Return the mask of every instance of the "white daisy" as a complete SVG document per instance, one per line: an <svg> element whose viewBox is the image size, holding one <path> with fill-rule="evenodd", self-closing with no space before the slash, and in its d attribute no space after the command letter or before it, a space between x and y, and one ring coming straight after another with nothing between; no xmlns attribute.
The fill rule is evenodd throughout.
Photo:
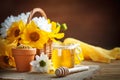
<svg viewBox="0 0 120 80"><path fill-rule="evenodd" d="M22 12L19 16L18 14L17 21L22 20L26 25L27 21L27 20L30 14L30 12L25 13L27 14L23 13Z"/></svg>
<svg viewBox="0 0 120 80"><path fill-rule="evenodd" d="M26 25L27 21L27 20L30 14L30 12L25 13L27 14L23 13L19 14L21 15L16 16L12 16L12 14L9 18L8 16L2 24L1 22L1 26L0 33L1 35L4 39L7 35L7 30L9 29L13 22L18 22L16 21L22 20ZM48 23L48 20L43 17L39 17L39 18L36 17L32 19L38 27L42 30L49 32L51 32L51 24Z"/></svg>
<svg viewBox="0 0 120 80"><path fill-rule="evenodd" d="M1 22L1 27L3 28L0 29L0 33L3 38L5 38L7 36L6 32L12 24L12 23L16 21L17 17L15 17L11 15L9 18L8 16L2 24Z"/></svg>
<svg viewBox="0 0 120 80"><path fill-rule="evenodd" d="M21 15L16 16L12 16L12 14L9 18L8 16L2 24L1 22L1 26L0 33L1 35L4 39L7 35L7 31L11 26L13 22L16 22L20 20L23 20L24 23L26 23L29 15L31 13L29 12L25 13L27 14L23 13L19 14Z"/></svg>
<svg viewBox="0 0 120 80"><path fill-rule="evenodd" d="M50 72L49 71L51 67L51 62L48 58L48 56L43 53L42 52L40 56L36 55L35 58L37 59L31 62L30 61L30 65L32 65L32 69L34 69L31 71L40 72L44 72L42 73L46 72Z"/></svg>
<svg viewBox="0 0 120 80"><path fill-rule="evenodd" d="M51 24L48 23L48 20L43 17L39 17L39 18L36 17L32 19L35 23L37 26L38 24L38 27L42 30L49 32L51 32Z"/></svg>

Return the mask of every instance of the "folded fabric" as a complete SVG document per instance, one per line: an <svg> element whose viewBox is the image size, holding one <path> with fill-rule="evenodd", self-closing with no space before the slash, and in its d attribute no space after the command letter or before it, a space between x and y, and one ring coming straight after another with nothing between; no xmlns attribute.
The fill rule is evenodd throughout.
<svg viewBox="0 0 120 80"><path fill-rule="evenodd" d="M94 46L89 44L73 38L66 38L64 41L65 44L75 43L80 44L80 46L82 50L83 55L86 60L90 59L94 61L101 62L109 63L112 61L110 60L120 59L120 47L116 47L110 50L105 49L100 47Z"/></svg>

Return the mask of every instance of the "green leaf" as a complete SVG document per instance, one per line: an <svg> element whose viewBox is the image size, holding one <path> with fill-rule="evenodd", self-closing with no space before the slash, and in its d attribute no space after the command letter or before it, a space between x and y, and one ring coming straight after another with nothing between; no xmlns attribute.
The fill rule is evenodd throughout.
<svg viewBox="0 0 120 80"><path fill-rule="evenodd" d="M61 30L65 30L63 31L67 30L67 26L64 22L61 26Z"/></svg>

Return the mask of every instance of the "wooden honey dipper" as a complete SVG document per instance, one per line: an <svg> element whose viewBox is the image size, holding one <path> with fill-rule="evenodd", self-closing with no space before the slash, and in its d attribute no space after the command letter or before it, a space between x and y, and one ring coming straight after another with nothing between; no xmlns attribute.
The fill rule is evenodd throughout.
<svg viewBox="0 0 120 80"><path fill-rule="evenodd" d="M79 66L81 67L77 67L71 68L69 69L65 67L61 67L57 69L56 69L55 73L57 77L63 77L69 74L81 71L88 70L89 68L89 66Z"/></svg>

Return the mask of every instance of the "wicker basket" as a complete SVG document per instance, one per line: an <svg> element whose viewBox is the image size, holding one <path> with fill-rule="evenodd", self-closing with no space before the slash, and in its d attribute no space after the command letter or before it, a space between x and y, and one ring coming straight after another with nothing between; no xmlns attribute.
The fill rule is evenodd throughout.
<svg viewBox="0 0 120 80"><path fill-rule="evenodd" d="M52 49L51 44L52 46L52 40L49 39L47 43L45 44L43 49L37 49L37 53L38 55L42 52L43 52L48 55L49 58L51 58L51 53ZM29 17L28 18L27 23L29 23L34 15L34 14L38 12L39 14L40 12L41 16L43 16L46 20L47 18L47 17L43 9L39 8L34 8L30 13Z"/></svg>

